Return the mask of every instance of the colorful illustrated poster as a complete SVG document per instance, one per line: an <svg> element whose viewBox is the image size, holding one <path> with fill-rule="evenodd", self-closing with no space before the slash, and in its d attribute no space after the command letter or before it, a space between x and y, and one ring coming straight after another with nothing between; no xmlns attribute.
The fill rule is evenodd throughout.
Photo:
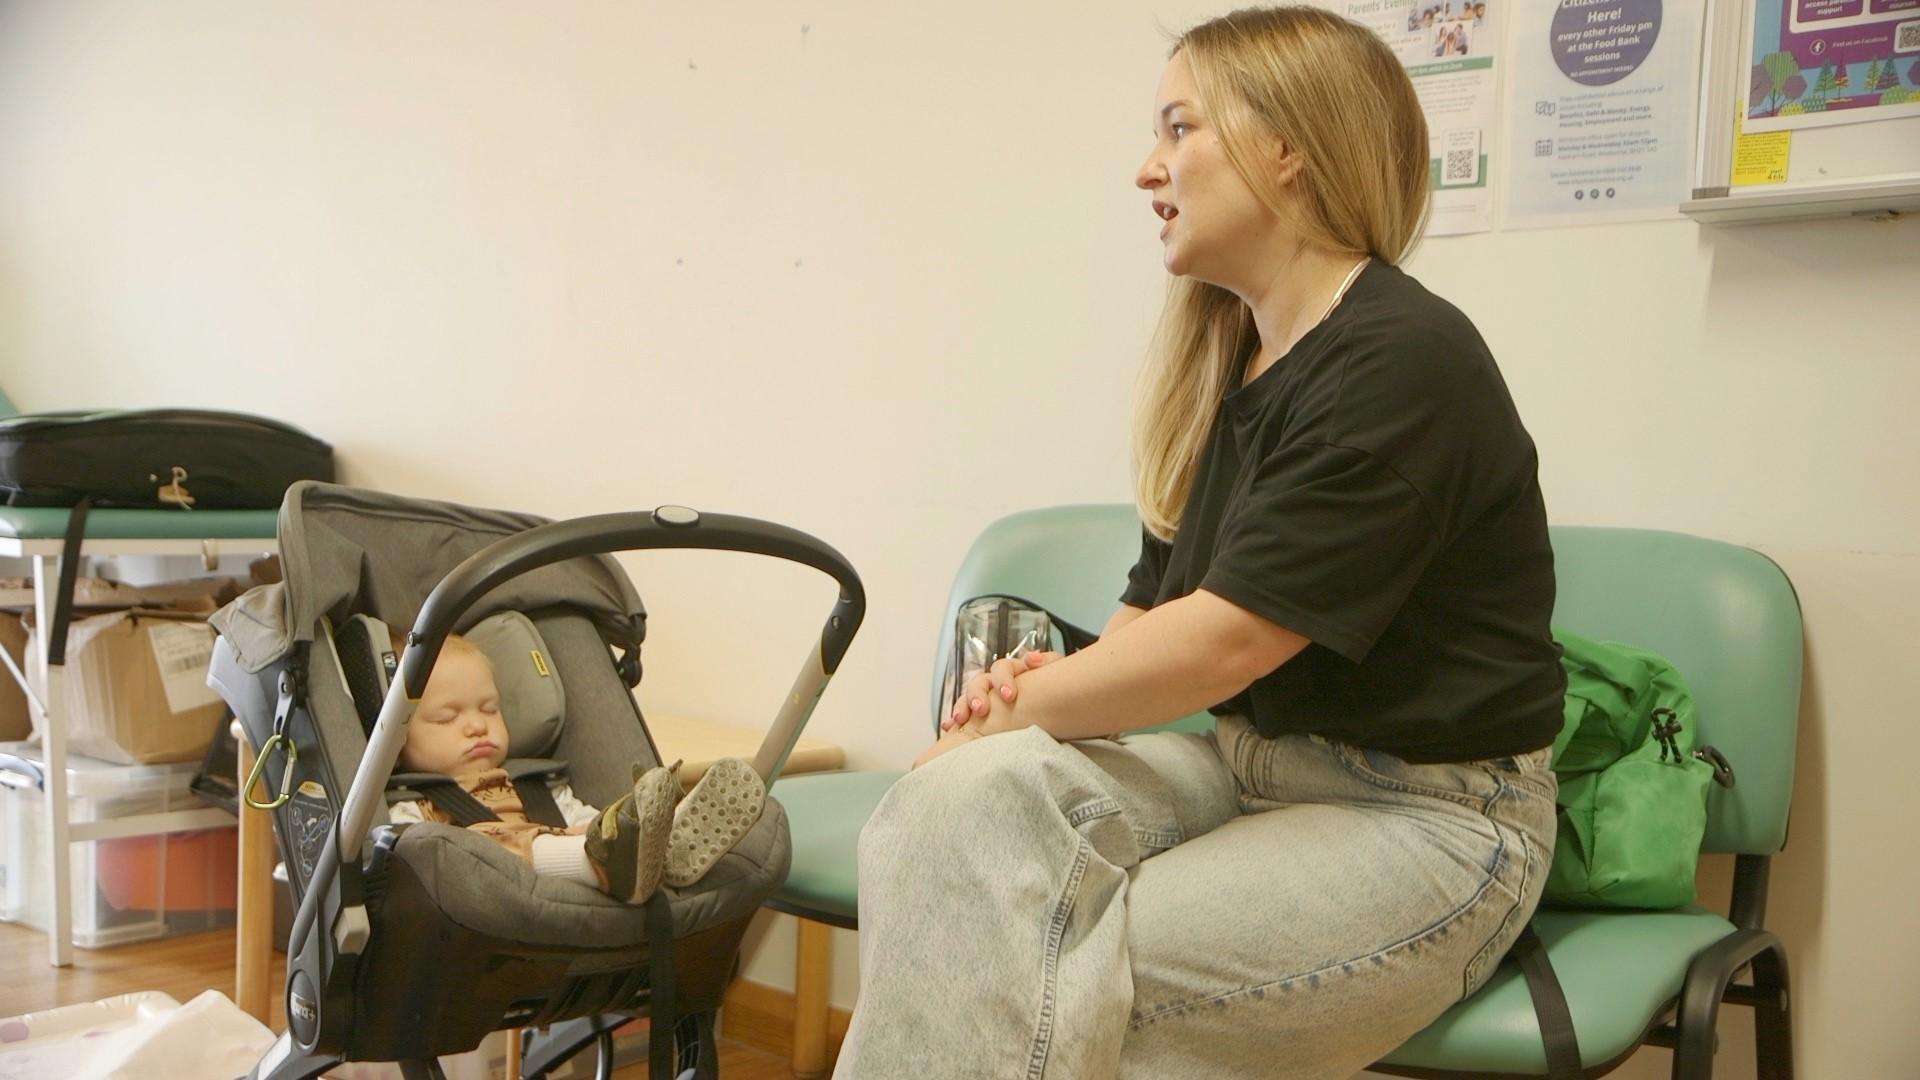
<svg viewBox="0 0 1920 1080"><path fill-rule="evenodd" d="M1504 225L1521 228L1674 217L1689 188L1702 0L1538 0L1515 6L1510 39Z"/></svg>
<svg viewBox="0 0 1920 1080"><path fill-rule="evenodd" d="M1414 85L1427 121L1434 197L1426 235L1441 236L1487 231L1493 225L1489 165L1495 114L1495 60L1499 39L1487 0L1340 0L1338 12L1374 30L1395 51Z"/></svg>
<svg viewBox="0 0 1920 1080"><path fill-rule="evenodd" d="M1757 0L1753 15L1750 85L1744 129L1749 132L1769 132L1870 121L1898 116L1920 115L1920 0Z"/></svg>

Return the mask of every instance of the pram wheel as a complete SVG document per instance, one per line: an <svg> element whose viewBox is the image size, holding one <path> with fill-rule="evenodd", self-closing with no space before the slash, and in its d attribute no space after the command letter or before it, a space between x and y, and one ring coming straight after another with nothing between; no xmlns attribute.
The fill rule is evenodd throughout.
<svg viewBox="0 0 1920 1080"><path fill-rule="evenodd" d="M595 1080L610 1080L616 1064L614 1033L629 1017L609 1014L557 1024L544 1031L529 1033L525 1038L520 1080L542 1080L592 1047L596 1053ZM682 1017L674 1029L673 1080L717 1080L719 1072L712 1011Z"/></svg>
<svg viewBox="0 0 1920 1080"><path fill-rule="evenodd" d="M690 1015L682 1018L675 1030L677 1080L716 1080L718 1073L717 1049L714 1033L714 1014L709 1012Z"/></svg>

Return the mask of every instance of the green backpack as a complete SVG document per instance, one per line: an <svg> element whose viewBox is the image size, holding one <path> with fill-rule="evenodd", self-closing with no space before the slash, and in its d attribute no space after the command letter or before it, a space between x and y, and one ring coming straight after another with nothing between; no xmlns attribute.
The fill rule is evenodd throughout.
<svg viewBox="0 0 1920 1080"><path fill-rule="evenodd" d="M1671 664L1651 652L1618 643L1600 643L1556 629L1568 682L1563 730L1552 746L1552 766L1559 779L1558 837L1542 902L1562 906L1666 909L1692 902L1697 860L1705 829L1707 785L1716 781L1731 787L1733 776L1724 757L1710 747L1696 748L1695 706L1685 682Z"/></svg>

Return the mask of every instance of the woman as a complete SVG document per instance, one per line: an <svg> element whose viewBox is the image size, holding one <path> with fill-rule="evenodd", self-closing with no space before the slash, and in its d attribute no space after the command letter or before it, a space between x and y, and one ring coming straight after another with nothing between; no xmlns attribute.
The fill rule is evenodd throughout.
<svg viewBox="0 0 1920 1080"><path fill-rule="evenodd" d="M1099 643L1067 658L1001 662L962 693L945 734L880 805L860 841L862 994L836 1073L841 1077L1347 1077L1389 1051L1487 978L1533 911L1552 851L1555 785L1544 752L1559 727L1564 684L1548 629L1554 578L1534 449L1484 343L1465 317L1394 267L1418 240L1428 198L1428 143L1419 104L1398 61L1367 29L1306 7L1235 12L1182 35L1163 74L1154 111L1155 143L1135 182L1152 196L1172 285L1134 432L1143 551ZM1094 739L1163 723L1214 706L1215 732Z"/></svg>

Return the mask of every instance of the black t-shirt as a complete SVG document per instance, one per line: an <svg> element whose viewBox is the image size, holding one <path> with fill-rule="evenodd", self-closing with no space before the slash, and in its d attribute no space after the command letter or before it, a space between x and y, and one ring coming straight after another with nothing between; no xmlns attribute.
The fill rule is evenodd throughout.
<svg viewBox="0 0 1920 1080"><path fill-rule="evenodd" d="M1484 340L1465 316L1396 268L1375 260L1358 275L1340 305L1259 378L1226 394L1219 408L1172 545L1146 535L1122 602L1145 609L1203 588L1310 640L1310 647L1214 711L1247 714L1263 736L1306 732L1426 763L1513 755L1549 745L1561 726L1564 677L1548 627L1556 583L1534 447Z"/></svg>

